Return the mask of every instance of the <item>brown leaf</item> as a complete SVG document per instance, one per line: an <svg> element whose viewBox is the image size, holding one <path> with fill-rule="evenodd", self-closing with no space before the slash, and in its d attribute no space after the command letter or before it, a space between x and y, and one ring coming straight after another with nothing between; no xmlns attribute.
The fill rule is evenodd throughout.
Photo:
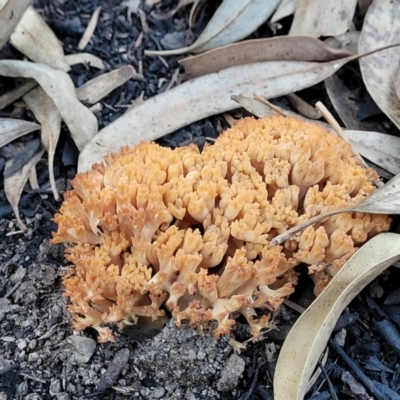
<svg viewBox="0 0 400 400"><path fill-rule="evenodd" d="M322 116L319 112L319 111L305 101L300 97L293 93L287 95L287 97L291 105L302 115L310 119L316 120L321 118Z"/></svg>
<svg viewBox="0 0 400 400"><path fill-rule="evenodd" d="M369 93L380 108L393 122L400 129L400 100L397 96L395 90L396 83L400 62L400 47L395 47L368 56L360 59L360 65L363 78ZM400 42L400 24L395 22L400 21L400 9L398 1L386 0L381 0L377 1L373 1L365 17L359 43L359 52L366 52L381 46Z"/></svg>
<svg viewBox="0 0 400 400"><path fill-rule="evenodd" d="M0 10L0 24L1 28L0 41L0 49L2 48L9 39L9 38L12 33L28 7L30 3L30 0L8 0L3 6Z"/></svg>
<svg viewBox="0 0 400 400"><path fill-rule="evenodd" d="M234 0L224 0L217 10L204 30L197 40L190 46L175 50L157 51L144 51L148 55L167 55L182 54L192 52L198 53L228 44L242 39L254 32L261 24L265 22L274 11L281 0L270 0L266 3L265 0L244 0L240 1Z"/></svg>
<svg viewBox="0 0 400 400"><path fill-rule="evenodd" d="M289 35L294 36L309 36L313 37L328 36L336 36L344 34L349 28L352 21L357 3L357 0L298 0L298 2Z"/></svg>
<svg viewBox="0 0 400 400"><path fill-rule="evenodd" d="M26 226L22 221L20 217L18 206L23 189L28 179L30 172L31 168L33 168L41 158L43 156L45 149L40 149L31 159L28 163L27 163L19 170L10 176L4 178L4 190L7 198L13 209L18 225L22 231L26 231ZM11 162L13 160L8 160L6 164Z"/></svg>
<svg viewBox="0 0 400 400"><path fill-rule="evenodd" d="M56 186L54 175L54 156L57 143L60 135L61 127L61 116L56 106L52 100L40 86L27 94L23 98L27 105L34 114L36 119L41 123L42 130L41 133L41 141L48 153L48 166L50 183L55 200L59 200L59 195Z"/></svg>
<svg viewBox="0 0 400 400"><path fill-rule="evenodd" d="M55 103L63 119L67 125L78 148L82 149L87 142L97 133L97 118L83 105L79 101L76 97L74 86L69 75L60 70L56 70L44 64L38 64L16 60L0 60L0 75L12 77L16 77L31 78L35 79L47 94Z"/></svg>
<svg viewBox="0 0 400 400"><path fill-rule="evenodd" d="M296 322L286 338L280 353L276 367L274 381L274 400L303 400L306 393L307 385L322 352L325 348L334 327L340 315L354 297L372 280L400 258L400 235L393 233L383 233L371 239L358 250L340 270L326 288Z"/></svg>
<svg viewBox="0 0 400 400"><path fill-rule="evenodd" d="M105 154L118 151L125 145L133 145L143 140L154 140L193 122L215 114L238 108L237 103L230 99L232 94L240 94L251 96L256 93L267 98L271 98L283 95L306 88L323 80L335 72L348 61L352 60L352 56L343 59L322 63L287 61L270 61L233 67L186 82L168 91L149 99L131 110L99 132L82 151L79 160L79 171L88 170L94 162L100 162Z"/></svg>
<svg viewBox="0 0 400 400"><path fill-rule="evenodd" d="M83 85L76 89L77 98L90 104L95 104L115 89L123 84L135 76L144 79L141 75L137 74L134 68L130 65L126 65L90 80Z"/></svg>
<svg viewBox="0 0 400 400"><path fill-rule="evenodd" d="M64 57L63 47L53 32L36 10L31 6L29 6L10 38L11 44L32 61L49 65L53 68L65 71L69 71L70 68Z"/></svg>
<svg viewBox="0 0 400 400"><path fill-rule="evenodd" d="M347 51L338 50L327 47L323 42L316 39L307 37L291 37L283 36L273 38L249 40L218 48L196 56L191 56L179 61L184 66L187 76L191 78L218 71L230 67L264 61L278 61L282 60L295 61L330 61L346 57L352 55Z"/></svg>
<svg viewBox="0 0 400 400"><path fill-rule="evenodd" d="M41 128L38 124L31 122L20 120L8 118L0 118L0 148L4 146L14 140L22 136Z"/></svg>

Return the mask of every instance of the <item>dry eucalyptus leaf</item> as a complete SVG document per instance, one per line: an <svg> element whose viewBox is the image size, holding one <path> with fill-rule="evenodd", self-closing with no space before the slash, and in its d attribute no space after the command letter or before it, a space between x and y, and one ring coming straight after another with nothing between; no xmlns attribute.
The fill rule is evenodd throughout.
<svg viewBox="0 0 400 400"><path fill-rule="evenodd" d="M266 3L265 0L224 0L219 7L202 33L192 45L180 49L161 51L144 51L148 55L167 55L182 54L192 52L198 53L241 40L252 33L272 15L281 0L270 0Z"/></svg>
<svg viewBox="0 0 400 400"><path fill-rule="evenodd" d="M31 168L35 166L42 157L44 153L45 149L40 149L31 159L28 163L27 163L19 170L12 175L4 178L4 190L7 198L12 207L14 213L17 220L18 225L22 231L26 231L26 226L22 221L20 217L18 206L23 189L28 180ZM6 164L10 162L11 164L12 160L8 160Z"/></svg>
<svg viewBox="0 0 400 400"><path fill-rule="evenodd" d="M16 60L0 60L0 75L12 77L16 77L31 78L35 79L47 94L55 103L63 119L67 125L76 144L78 149L82 149L86 143L94 137L98 130L96 117L76 98L75 89L71 79L68 74L60 70L56 70L46 65Z"/></svg>
<svg viewBox="0 0 400 400"><path fill-rule="evenodd" d="M292 106L302 115L310 119L315 120L319 119L323 116L316 109L294 93L292 93L287 95L287 98Z"/></svg>
<svg viewBox="0 0 400 400"><path fill-rule="evenodd" d="M338 36L335 37L339 44L339 49L350 51L352 53L357 54L358 52L359 40L361 32L359 31L349 31L342 35Z"/></svg>
<svg viewBox="0 0 400 400"><path fill-rule="evenodd" d="M330 101L341 119L346 128L356 130L374 130L378 131L382 129L381 125L377 122L371 121L360 121L357 117L357 113L360 105L354 100L352 100L355 96L342 82L336 75L332 75L325 80L325 85Z"/></svg>
<svg viewBox="0 0 400 400"><path fill-rule="evenodd" d="M130 79L136 76L139 76L131 65L126 65L117 69L99 76L90 80L75 90L79 100L85 101L91 104L95 104L115 89L122 85ZM140 75L142 79L144 78Z"/></svg>
<svg viewBox="0 0 400 400"><path fill-rule="evenodd" d="M378 166L394 174L395 175L400 174L400 137L372 131L349 130L345 130L344 133L346 137L351 143L354 150Z"/></svg>
<svg viewBox="0 0 400 400"><path fill-rule="evenodd" d="M67 62L70 66L77 64L87 64L91 67L97 68L99 69L103 69L106 67L103 61L98 57L92 54L88 53L78 53L76 54L72 54L65 56L65 58Z"/></svg>
<svg viewBox="0 0 400 400"><path fill-rule="evenodd" d="M51 29L35 9L31 5L22 17L10 39L11 44L32 61L49 65L53 68L65 71L69 71L70 68L64 57L63 47Z"/></svg>
<svg viewBox="0 0 400 400"><path fill-rule="evenodd" d="M270 245L273 246L281 244L297 233L303 230L307 227L334 215L349 212L358 212L374 214L391 214L396 215L400 214L400 174L398 174L388 182L364 198L359 204L345 208L333 210L323 214L318 215L309 219L277 236L271 240Z"/></svg>
<svg viewBox="0 0 400 400"><path fill-rule="evenodd" d="M288 334L281 350L276 367L274 381L274 400L302 400L306 393L306 387L320 356L328 341L334 327L341 313L354 297L372 280L400 258L400 235L393 233L383 233L371 239L359 249L341 269L325 289L311 305L299 318Z"/></svg>
<svg viewBox="0 0 400 400"><path fill-rule="evenodd" d="M93 163L100 162L105 154L119 151L124 145L132 146L143 140L154 140L198 120L234 109L238 107L237 103L231 99L231 95L240 93L244 95L251 96L256 93L267 98L271 98L283 95L306 88L319 82L334 73L342 66L354 57L347 57L340 60L331 61L326 63L287 61L269 61L228 68L216 73L203 76L184 83L168 91L149 99L145 102L128 111L121 117L100 131L85 147L80 154L78 168L80 172L90 169Z"/></svg>
<svg viewBox="0 0 400 400"><path fill-rule="evenodd" d="M347 51L338 50L330 48L320 41L316 39L307 37L294 37L282 36L273 38L248 40L218 48L196 56L191 56L179 61L184 68L188 77L192 78L221 70L230 67L264 61L278 61L282 60L295 61L330 61L346 57L352 55Z"/></svg>
<svg viewBox="0 0 400 400"><path fill-rule="evenodd" d="M380 108L394 123L400 129L400 99L396 96L395 88L400 62L400 47L395 47L368 56L360 59L360 65L363 78L368 91L376 103ZM400 21L400 9L398 1L386 0L381 0L377 1L373 1L365 17L359 43L359 53L366 52L381 46L400 42L400 24L395 22Z"/></svg>
<svg viewBox="0 0 400 400"><path fill-rule="evenodd" d="M8 118L0 118L0 148L4 146L14 140L20 137L37 130L41 128L41 126L35 123L26 121Z"/></svg>
<svg viewBox="0 0 400 400"><path fill-rule="evenodd" d="M286 17L294 14L298 1L299 0L282 0L280 4L271 18L271 23L277 22L278 21Z"/></svg>
<svg viewBox="0 0 400 400"><path fill-rule="evenodd" d="M4 108L13 103L18 99L38 85L36 81L33 79L27 79L23 82L17 85L14 89L13 89L0 96L0 110L4 109Z"/></svg>
<svg viewBox="0 0 400 400"><path fill-rule="evenodd" d="M34 114L36 119L40 122L42 128L41 133L41 141L48 153L48 165L50 185L55 199L59 201L59 195L56 186L54 175L54 156L57 143L60 135L61 127L61 116L56 106L52 100L41 87L39 87L26 94L23 98L27 105Z"/></svg>
<svg viewBox="0 0 400 400"><path fill-rule="evenodd" d="M260 118L264 118L271 115L275 114L276 112L266 105L262 103L254 98L241 95L231 95L231 99L238 103L238 104L252 114Z"/></svg>
<svg viewBox="0 0 400 400"><path fill-rule="evenodd" d="M289 35L294 36L301 36L301 35L314 37L327 36L336 36L344 34L350 27L354 14L357 3L357 0L298 0L298 2Z"/></svg>
<svg viewBox="0 0 400 400"><path fill-rule="evenodd" d="M3 6L0 10L0 24L1 28L0 39L0 50L9 39L12 33L28 7L30 3L30 0L8 0Z"/></svg>

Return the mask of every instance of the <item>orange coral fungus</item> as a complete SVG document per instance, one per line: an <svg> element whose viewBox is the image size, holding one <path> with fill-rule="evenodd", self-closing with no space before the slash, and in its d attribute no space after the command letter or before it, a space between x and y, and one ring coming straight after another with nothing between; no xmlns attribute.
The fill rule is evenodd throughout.
<svg viewBox="0 0 400 400"><path fill-rule="evenodd" d="M179 323L184 320L200 327L212 321L217 321L216 336L231 332L235 317L241 314L246 318L255 336L268 324L268 314L282 303L284 297L292 293L297 276L293 268L301 263L308 264L318 293L362 242L381 231L388 230L390 221L387 216L356 213L337 215L306 229L280 246L270 247L269 242L277 235L311 217L329 210L359 203L374 187L371 182L379 178L374 171L362 167L348 144L319 125L281 116L273 116L263 119L245 118L237 123L201 152L193 145L172 150L153 143L143 143L106 157L104 164L95 164L91 171L77 175L55 220L59 231L54 234L53 243L68 242L74 245L67 250L67 259L76 265L64 279L65 294L71 301L69 309L73 316L75 328L79 330L90 326L98 330L101 342L112 339L112 332L106 325L118 322L120 327L136 323L141 316L156 319L164 313L163 306L169 310Z"/></svg>

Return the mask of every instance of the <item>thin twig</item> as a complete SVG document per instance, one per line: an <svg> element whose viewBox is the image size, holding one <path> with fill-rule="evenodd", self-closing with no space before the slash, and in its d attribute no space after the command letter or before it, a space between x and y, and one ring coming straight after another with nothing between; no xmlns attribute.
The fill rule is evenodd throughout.
<svg viewBox="0 0 400 400"><path fill-rule="evenodd" d="M281 109L270 102L264 98L260 96L256 95L254 95L253 98L258 101L267 106L274 111L279 114L285 117L288 117Z"/></svg>

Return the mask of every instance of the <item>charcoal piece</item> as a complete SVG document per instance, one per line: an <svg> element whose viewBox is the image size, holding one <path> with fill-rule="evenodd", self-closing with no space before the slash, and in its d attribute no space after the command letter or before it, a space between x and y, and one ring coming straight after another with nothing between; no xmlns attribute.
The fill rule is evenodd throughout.
<svg viewBox="0 0 400 400"><path fill-rule="evenodd" d="M396 289L398 290L395 290L390 293L389 293L384 302L384 305L388 306L395 305L399 305L400 303L400 289Z"/></svg>
<svg viewBox="0 0 400 400"><path fill-rule="evenodd" d="M358 317L358 315L354 313L351 313L347 311L345 311L339 318L335 326L334 331L335 332L347 327L351 325L357 321Z"/></svg>
<svg viewBox="0 0 400 400"><path fill-rule="evenodd" d="M114 358L110 364L106 371L101 377L96 388L96 392L103 392L111 387L116 381L122 370L128 362L130 354L130 352L127 348L123 348L117 352Z"/></svg>
<svg viewBox="0 0 400 400"><path fill-rule="evenodd" d="M382 115L382 111L380 109L372 99L373 98L371 98L366 101L362 103L361 104L357 113L357 118L361 121L362 121L368 118L380 115Z"/></svg>
<svg viewBox="0 0 400 400"><path fill-rule="evenodd" d="M373 384L383 393L384 397L380 397L386 400L400 400L400 395L398 394L388 387L377 381L373 381Z"/></svg>
<svg viewBox="0 0 400 400"><path fill-rule="evenodd" d="M387 319L380 320L382 321L374 320L373 324L374 327L379 333L382 337L393 350L400 356L400 334L396 327L391 321Z"/></svg>
<svg viewBox="0 0 400 400"><path fill-rule="evenodd" d="M3 175L4 175L4 178L8 178L16 172L20 170L23 166L27 164L39 148L41 144L40 139L34 139L26 142L22 149L18 153L13 159L9 165L6 165Z"/></svg>
<svg viewBox="0 0 400 400"><path fill-rule="evenodd" d="M3 204L5 205L0 205L0 219L2 219L6 217L11 214L12 210L12 209L11 205L7 204Z"/></svg>
<svg viewBox="0 0 400 400"><path fill-rule="evenodd" d="M393 370L387 367L375 356L370 356L365 366L365 369L378 372L382 371L390 373L393 373Z"/></svg>
<svg viewBox="0 0 400 400"><path fill-rule="evenodd" d="M65 167L74 166L77 164L78 159L79 155L79 151L74 143L71 138L67 138L67 139L63 147L62 154L62 162Z"/></svg>
<svg viewBox="0 0 400 400"><path fill-rule="evenodd" d="M391 305L389 306L384 306L384 309L392 321L399 327L400 327L400 305Z"/></svg>

